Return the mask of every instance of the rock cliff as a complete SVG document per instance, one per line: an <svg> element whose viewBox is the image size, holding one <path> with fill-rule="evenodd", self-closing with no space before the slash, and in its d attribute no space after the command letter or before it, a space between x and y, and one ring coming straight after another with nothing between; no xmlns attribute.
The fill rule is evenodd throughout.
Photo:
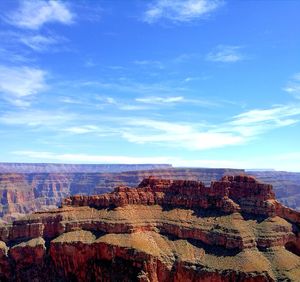
<svg viewBox="0 0 300 282"><path fill-rule="evenodd" d="M276 193L276 197L285 205L290 207L294 209L300 210L300 173L295 172L275 171L252 171L248 173L264 182L272 184Z"/></svg>
<svg viewBox="0 0 300 282"><path fill-rule="evenodd" d="M83 194L87 195L96 194L102 194L113 190L118 185L122 184L135 187L144 178L153 175L161 178L197 180L202 179L207 183L211 181L219 178L228 173L235 174L243 172L242 170L218 169L201 169L196 168L192 169L189 168L185 169L168 169L150 170L132 171L116 173L108 173L104 172L100 173L0 173L0 218L6 221L10 221L24 215L38 210L42 210L57 207L61 204L61 200L68 196L76 194Z"/></svg>
<svg viewBox="0 0 300 282"><path fill-rule="evenodd" d="M78 195L69 197L64 200L61 208L42 212L38 212L0 227L0 281L217 281L299 281L300 273L300 213L285 207L276 200L271 185L259 182L253 177L242 175L240 176L225 176L219 181L213 181L209 187L200 181L159 179L152 177L146 178L136 188L118 187L111 193L91 196Z"/></svg>

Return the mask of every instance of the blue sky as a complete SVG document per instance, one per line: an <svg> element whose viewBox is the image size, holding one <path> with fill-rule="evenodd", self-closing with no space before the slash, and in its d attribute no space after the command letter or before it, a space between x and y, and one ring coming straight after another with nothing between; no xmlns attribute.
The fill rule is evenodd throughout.
<svg viewBox="0 0 300 282"><path fill-rule="evenodd" d="M225 167L248 168L272 168L284 170L300 171L300 16L300 1L151 0L79 1L19 1L5 0L0 2L0 147L1 161L25 162L102 163L170 163L176 166Z"/></svg>

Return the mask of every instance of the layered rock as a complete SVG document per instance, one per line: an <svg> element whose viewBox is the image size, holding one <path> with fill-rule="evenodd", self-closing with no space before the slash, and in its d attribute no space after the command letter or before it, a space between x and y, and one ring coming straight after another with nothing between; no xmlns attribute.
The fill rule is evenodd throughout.
<svg viewBox="0 0 300 282"><path fill-rule="evenodd" d="M153 175L161 178L198 180L203 179L206 183L219 178L228 173L240 173L240 170L220 169L187 169L166 169L152 170L132 171L117 173L36 173L4 173L0 174L0 218L6 221L10 221L23 215L34 211L47 209L57 207L61 204L61 200L68 196L76 194L83 194L88 195L105 193L113 190L118 185L122 184L135 187L144 178ZM129 167L136 168L135 166L127 166ZM146 167L141 165L140 168ZM90 168L94 168L92 164Z"/></svg>
<svg viewBox="0 0 300 282"><path fill-rule="evenodd" d="M252 171L248 173L264 182L272 184L276 193L276 196L279 201L285 205L290 207L294 209L300 210L300 173L295 172L277 171Z"/></svg>
<svg viewBox="0 0 300 282"><path fill-rule="evenodd" d="M0 281L29 281L33 277L35 281L226 281L296 281L300 276L300 242L299 238L300 218L299 213L281 205L275 198L271 186L259 182L252 177L244 176L228 176L219 181L213 181L209 187L197 181L159 179L151 177L142 181L138 187L132 189L122 186L107 194L91 196L73 196L65 199L61 208L49 211L38 212L0 228Z"/></svg>

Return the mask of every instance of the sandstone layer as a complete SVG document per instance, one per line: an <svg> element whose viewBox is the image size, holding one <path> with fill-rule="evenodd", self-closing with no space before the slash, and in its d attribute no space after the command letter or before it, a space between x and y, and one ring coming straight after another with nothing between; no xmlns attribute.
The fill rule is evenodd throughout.
<svg viewBox="0 0 300 282"><path fill-rule="evenodd" d="M252 171L248 173L256 177L260 180L264 182L272 184L276 193L276 197L280 200L281 203L294 209L300 210L300 172L271 171Z"/></svg>
<svg viewBox="0 0 300 282"><path fill-rule="evenodd" d="M299 281L300 273L300 213L286 207L279 203L276 199L271 185L258 182L255 178L247 176L226 176L220 181L214 181L208 188L204 183L196 181L159 179L151 177L143 180L138 187L132 188L121 186L116 188L114 192L91 196L78 195L69 197L64 200L61 208L32 214L0 228L0 281L7 281L236 281Z"/></svg>
<svg viewBox="0 0 300 282"><path fill-rule="evenodd" d="M112 191L116 186L121 184L135 187L141 182L143 178L153 175L161 178L197 180L201 179L207 183L220 178L227 173L235 174L243 172L242 170L220 169L192 169L189 168L185 169L168 169L148 170L132 171L116 173L27 173L0 173L0 220L10 221L24 215L35 211L58 207L61 203L62 199L70 195L79 194L89 195L94 194L101 194ZM145 167L141 164L140 168Z"/></svg>

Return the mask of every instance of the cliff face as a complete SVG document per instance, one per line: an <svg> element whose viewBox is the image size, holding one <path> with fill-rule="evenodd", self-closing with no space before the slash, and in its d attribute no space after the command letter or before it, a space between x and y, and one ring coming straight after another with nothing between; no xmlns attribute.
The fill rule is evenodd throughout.
<svg viewBox="0 0 300 282"><path fill-rule="evenodd" d="M219 181L213 181L209 187L198 181L156 179L152 177L144 180L135 188L120 186L113 192L101 195L89 196L78 195L66 198L61 208L50 211L38 212L0 228L0 281L153 281L299 281L300 273L300 213L283 206L275 199L271 185L260 183L252 177L244 176L228 176Z"/></svg>
<svg viewBox="0 0 300 282"><path fill-rule="evenodd" d="M128 186L135 187L146 177L153 176L164 179L184 179L197 181L201 179L207 185L211 181L219 179L224 175L233 174L239 174L244 172L243 170L221 169L187 168L174 168L170 169L163 169L132 171L113 173L104 172L100 173L0 173L0 220L10 221L26 214L39 210L45 210L51 208L58 207L61 203L62 199L71 195L78 194L88 195L101 194L112 191L115 187L122 184ZM273 185L276 198L285 205L296 209L300 209L300 173L293 173L273 171L250 172L262 181Z"/></svg>
<svg viewBox="0 0 300 282"><path fill-rule="evenodd" d="M163 178L197 180L202 179L208 183L213 179L218 179L228 173L240 173L240 170L214 169L160 169L158 170L151 170L133 171L117 173L21 173L4 173L0 174L0 218L6 221L10 221L24 215L38 210L42 210L57 207L61 204L61 200L68 196L76 194L83 194L87 195L96 194L102 194L113 190L117 185L124 184L128 186L136 186L145 177L152 175Z"/></svg>
<svg viewBox="0 0 300 282"><path fill-rule="evenodd" d="M272 184L276 193L276 197L285 205L293 208L294 209L300 210L300 173L293 172L275 171L252 171L248 173L264 182Z"/></svg>

